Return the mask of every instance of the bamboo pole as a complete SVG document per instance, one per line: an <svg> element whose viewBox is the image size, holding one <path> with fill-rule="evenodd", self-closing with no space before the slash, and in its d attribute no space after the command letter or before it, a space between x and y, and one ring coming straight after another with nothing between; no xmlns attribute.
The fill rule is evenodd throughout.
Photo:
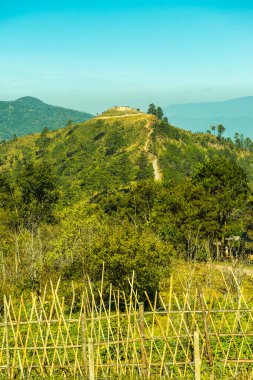
<svg viewBox="0 0 253 380"><path fill-rule="evenodd" d="M211 367L213 366L213 357L212 352L209 335L208 328L207 324L205 307L204 303L202 290L199 287L198 290L202 311L202 315L204 324L205 336L207 351L210 368Z"/></svg>
<svg viewBox="0 0 253 380"><path fill-rule="evenodd" d="M200 331L196 330L194 332L194 354L195 372L195 380L199 380L201 379L200 375L201 373L200 369L201 371L200 351L199 346L199 332Z"/></svg>
<svg viewBox="0 0 253 380"><path fill-rule="evenodd" d="M212 339L213 375L218 362L222 363L223 373L234 379L239 372L244 379L253 377L252 366L253 318L250 300L248 305L241 290L240 299L235 299L232 292L220 299L216 294L209 306L202 294L201 310L197 310L198 299L189 291L177 298L171 287L168 307L160 295L162 310L157 310L157 295L153 302L147 297L151 311L146 312L140 303L132 281L130 299L123 291L121 300L119 291L115 292L110 286L109 303L105 298L102 287L98 291L99 299L95 298L95 293L90 283L91 307L89 310L88 300L82 305L78 318L74 314L76 300L73 287L73 296L69 312L63 298L59 299L56 289L52 289L52 297L49 302L43 297L38 299L34 296L27 302L21 296L19 304L4 297L4 310L3 321L0 325L0 378L15 377L29 379L36 374L42 377L53 376L59 371L63 371L65 377L74 378L78 375L82 377L85 360L84 349L85 344L87 376L89 380L100 377L109 378L115 375L129 377L136 375L141 377L162 376L169 378L188 378L193 371L196 380L200 379L201 362L206 363L205 352L207 345L202 344L202 340ZM89 311L91 315L83 321L84 313ZM92 348L88 344L89 333L92 340ZM194 350L191 357L189 350L189 343ZM123 301L125 312L121 312L120 308ZM85 323L85 339L83 336Z"/></svg>
<svg viewBox="0 0 253 380"><path fill-rule="evenodd" d="M86 307L85 302L83 306L82 321L82 344L83 356L84 374L86 378L87 376L87 352L86 354L87 349L86 332L87 328L86 321Z"/></svg>
<svg viewBox="0 0 253 380"><path fill-rule="evenodd" d="M147 376L147 367L148 369L147 362L147 356L145 346L145 335L144 316L144 304L145 303L141 302L139 304L139 327L140 331L141 347L141 353L142 357L143 369L144 376Z"/></svg>
<svg viewBox="0 0 253 380"><path fill-rule="evenodd" d="M10 361L9 344L8 326L7 311L7 300L5 295L4 297L4 319L5 327L6 349L6 362L8 378L11 379L11 374Z"/></svg>
<svg viewBox="0 0 253 380"><path fill-rule="evenodd" d="M93 338L89 338L88 340L88 344L89 362L89 380L95 380L95 374L94 357L94 347Z"/></svg>

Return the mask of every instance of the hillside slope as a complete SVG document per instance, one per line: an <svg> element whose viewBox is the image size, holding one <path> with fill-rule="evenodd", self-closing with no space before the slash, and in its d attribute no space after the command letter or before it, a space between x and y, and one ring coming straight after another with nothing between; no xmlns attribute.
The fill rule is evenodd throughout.
<svg viewBox="0 0 253 380"><path fill-rule="evenodd" d="M167 279L174 260L179 259L209 260L210 256L216 258L220 251L215 251L214 239L233 236L252 236L252 200L245 174L239 165L245 168L253 185L253 153L240 149L230 140L220 139L210 134L195 134L176 128L152 115L139 112L125 114L114 110L83 123L71 125L56 131L30 135L0 143L0 241L2 252L1 279L0 290L18 293L29 288L39 294L42 284L51 279L62 278L67 288L71 288L72 281L81 285L87 273L95 284L101 284L101 269L105 268L105 283L125 290L134 271L138 283L137 292L143 294L144 290L155 297L162 281ZM203 178L213 179L219 193L193 181L197 173L207 166L215 169L215 178L209 174ZM220 225L220 207L224 206L223 197L225 201L226 225ZM210 162L200 165L207 159L215 159ZM217 203L215 196L221 203Z"/></svg>
<svg viewBox="0 0 253 380"><path fill-rule="evenodd" d="M69 126L54 132L49 132L45 135L37 134L22 137L16 140L1 144L0 155L1 171L12 170L17 176L24 163L30 160L41 162L45 160L52 163L62 192L63 200L80 199L84 194L91 195L95 193L108 191L124 187L134 181L139 181L145 179L153 179L167 182L174 181L178 182L194 173L197 167L208 158L223 157L230 157L236 159L246 170L252 180L253 159L251 152L238 150L233 144L218 140L215 136L208 134L194 134L174 127L164 122L160 122L154 116L143 113L132 115L101 116L83 123Z"/></svg>
<svg viewBox="0 0 253 380"><path fill-rule="evenodd" d="M58 129L64 127L70 120L75 123L78 122L82 122L92 118L92 115L87 113L54 106L46 104L40 100L32 97L24 97L14 101L0 101L0 139L10 139L15 135L20 136L37 132L41 132L45 127L51 130Z"/></svg>

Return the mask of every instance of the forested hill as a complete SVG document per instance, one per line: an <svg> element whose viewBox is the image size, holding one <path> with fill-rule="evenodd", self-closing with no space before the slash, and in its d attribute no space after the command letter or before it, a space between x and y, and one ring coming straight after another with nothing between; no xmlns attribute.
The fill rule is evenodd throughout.
<svg viewBox="0 0 253 380"><path fill-rule="evenodd" d="M93 282L99 284L101 279L101 267L105 268L104 283L125 289L134 270L137 290L142 296L146 290L152 296L167 278L173 262L177 258L203 260L222 254L225 240L231 236L253 236L252 198L250 188L252 184L253 156L250 146L243 149L231 140L210 134L195 134L173 127L164 119L132 109L119 108L108 111L97 117L82 123L69 125L56 131L46 131L0 143L0 242L2 250L0 294L15 293L29 289L40 291L42 285L49 279L61 277L67 283L66 290L72 280L81 286L85 275L89 275ZM221 253L214 247L221 247Z"/></svg>
<svg viewBox="0 0 253 380"><path fill-rule="evenodd" d="M90 119L93 115L86 113L46 104L39 99L27 96L14 101L0 101L0 139L10 139L14 136L20 136L42 131L45 128L52 130L58 129L64 127L69 121L76 122L82 122Z"/></svg>
<svg viewBox="0 0 253 380"><path fill-rule="evenodd" d="M208 159L220 157L235 158L246 170L252 179L253 167L252 153L248 150L243 150L237 147L230 139L219 138L210 134L195 134L172 126L165 121L158 120L155 116L136 111L117 112L113 109L106 112L101 115L84 123L73 124L56 131L30 135L7 142L1 144L0 155L0 163L3 171L10 170L17 175L25 162L30 161L37 163L47 161L53 165L54 171L63 192L63 197L68 199L80 197L84 194L90 194L108 191L125 186L133 182L142 180L153 179L167 183L171 181L178 182L192 175L201 163Z"/></svg>

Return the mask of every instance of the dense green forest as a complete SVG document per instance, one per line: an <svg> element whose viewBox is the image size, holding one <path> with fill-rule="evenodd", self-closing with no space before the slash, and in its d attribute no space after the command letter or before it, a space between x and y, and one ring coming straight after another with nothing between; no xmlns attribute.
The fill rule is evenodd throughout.
<svg viewBox="0 0 253 380"><path fill-rule="evenodd" d="M67 123L76 122L83 122L91 118L93 116L87 113L46 104L39 99L27 96L14 101L0 101L0 139L14 139L18 136L39 132L45 128L52 130L58 129L64 127Z"/></svg>
<svg viewBox="0 0 253 380"><path fill-rule="evenodd" d="M137 110L124 114L110 111L84 123L70 125L57 131L49 132L46 128L40 133L0 143L0 232L1 248L0 252L1 292L10 294L32 289L39 293L42 286L48 279L61 277L66 284L73 280L78 285L88 275L94 284L101 279L101 269L105 264L105 283L124 288L134 269L136 285L141 295L146 289L151 297L159 288L162 280L168 277L171 268L178 259L206 261L236 255L243 257L251 252L251 237L253 233L252 202L252 183L253 155L249 146L241 146L231 140L210 133L194 134L170 125L159 109L155 108L146 114ZM154 175L155 171L159 172L158 181Z"/></svg>

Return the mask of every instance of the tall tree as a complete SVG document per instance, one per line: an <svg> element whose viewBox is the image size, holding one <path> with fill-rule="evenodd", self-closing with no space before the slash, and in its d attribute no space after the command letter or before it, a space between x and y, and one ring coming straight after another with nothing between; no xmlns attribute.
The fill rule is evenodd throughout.
<svg viewBox="0 0 253 380"><path fill-rule="evenodd" d="M152 103L151 103L148 108L148 109L147 113L150 114L155 115L156 117L157 109L156 111L156 106Z"/></svg>
<svg viewBox="0 0 253 380"><path fill-rule="evenodd" d="M246 207L249 190L247 176L243 169L233 160L224 158L220 158L205 162L192 179L193 187L189 197L193 208L197 206L199 223L203 232L207 236L212 236L218 242L223 242L226 234L239 232L242 227L241 219L241 213Z"/></svg>
<svg viewBox="0 0 253 380"><path fill-rule="evenodd" d="M159 120L162 120L163 118L163 114L164 116L163 111L162 109L159 105L156 110L156 115Z"/></svg>
<svg viewBox="0 0 253 380"><path fill-rule="evenodd" d="M241 148L241 140L240 136L238 132L236 132L234 136L234 141L237 148Z"/></svg>
<svg viewBox="0 0 253 380"><path fill-rule="evenodd" d="M41 221L49 222L49 223L53 221L53 209L58 199L58 192L56 188L56 179L53 173L52 166L46 162L42 162L36 165L32 162L28 162L24 167L18 179L18 184L21 191L22 207L22 213L25 226L31 229L36 229Z"/></svg>
<svg viewBox="0 0 253 380"><path fill-rule="evenodd" d="M221 124L219 124L217 128L218 135L218 139L221 140L221 138L225 131L225 127Z"/></svg>

